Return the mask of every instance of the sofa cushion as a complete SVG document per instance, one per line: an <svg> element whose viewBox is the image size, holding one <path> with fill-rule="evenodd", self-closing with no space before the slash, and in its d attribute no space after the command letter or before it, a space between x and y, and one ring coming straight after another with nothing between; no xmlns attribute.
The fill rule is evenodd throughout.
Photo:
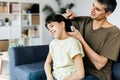
<svg viewBox="0 0 120 80"><path fill-rule="evenodd" d="M15 72L16 70L15 76L17 79L17 80L21 79L22 80L26 80L30 74L31 73L34 71L34 72L37 71L44 70L44 61L39 62L30 64L29 64L17 66L15 68Z"/></svg>
<svg viewBox="0 0 120 80"><path fill-rule="evenodd" d="M44 70L37 70L39 71L34 71L29 74L27 80L47 80L46 75Z"/></svg>

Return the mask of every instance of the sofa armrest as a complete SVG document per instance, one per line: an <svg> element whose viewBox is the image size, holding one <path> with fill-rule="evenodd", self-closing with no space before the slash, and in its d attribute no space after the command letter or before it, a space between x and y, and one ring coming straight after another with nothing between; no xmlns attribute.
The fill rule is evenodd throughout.
<svg viewBox="0 0 120 80"><path fill-rule="evenodd" d="M21 65L28 64L36 62L39 62L45 60L47 56L49 50L49 46L47 45L42 45L38 46L30 46L20 47L16 47L10 48L9 52L10 58L10 65L11 63L14 67L15 66Z"/></svg>

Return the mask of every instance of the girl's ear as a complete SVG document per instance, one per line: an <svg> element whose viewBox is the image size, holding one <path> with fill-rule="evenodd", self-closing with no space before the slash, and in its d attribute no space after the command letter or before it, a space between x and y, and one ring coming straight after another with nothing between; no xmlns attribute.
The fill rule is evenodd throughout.
<svg viewBox="0 0 120 80"><path fill-rule="evenodd" d="M64 27L65 27L65 22L63 20L60 24Z"/></svg>

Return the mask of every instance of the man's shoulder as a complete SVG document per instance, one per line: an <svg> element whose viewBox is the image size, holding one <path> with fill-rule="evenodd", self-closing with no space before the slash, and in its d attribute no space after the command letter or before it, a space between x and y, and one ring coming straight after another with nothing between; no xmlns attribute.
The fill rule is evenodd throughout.
<svg viewBox="0 0 120 80"><path fill-rule="evenodd" d="M93 20L90 16L78 16L74 18L73 22L79 24L80 25L87 24L94 21Z"/></svg>
<svg viewBox="0 0 120 80"><path fill-rule="evenodd" d="M94 20L89 16L78 16L74 18L76 19L74 20Z"/></svg>
<svg viewBox="0 0 120 80"><path fill-rule="evenodd" d="M115 25L113 26L114 30L120 31L120 29Z"/></svg>
<svg viewBox="0 0 120 80"><path fill-rule="evenodd" d="M110 33L114 34L112 33L115 33L120 34L120 29L116 26L115 25L113 26L110 28L109 27Z"/></svg>

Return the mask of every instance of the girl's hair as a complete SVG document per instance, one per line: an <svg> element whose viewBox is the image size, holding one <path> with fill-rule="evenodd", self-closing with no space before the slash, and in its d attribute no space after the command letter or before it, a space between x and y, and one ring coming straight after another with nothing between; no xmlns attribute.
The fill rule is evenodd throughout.
<svg viewBox="0 0 120 80"><path fill-rule="evenodd" d="M54 15L51 15L46 18L46 20L45 25L47 29L47 25L51 23L52 22L58 22L59 23L63 21L65 22L65 30L67 31L71 31L71 28L70 27L72 24L71 20L67 19L65 19L62 15L58 14Z"/></svg>

